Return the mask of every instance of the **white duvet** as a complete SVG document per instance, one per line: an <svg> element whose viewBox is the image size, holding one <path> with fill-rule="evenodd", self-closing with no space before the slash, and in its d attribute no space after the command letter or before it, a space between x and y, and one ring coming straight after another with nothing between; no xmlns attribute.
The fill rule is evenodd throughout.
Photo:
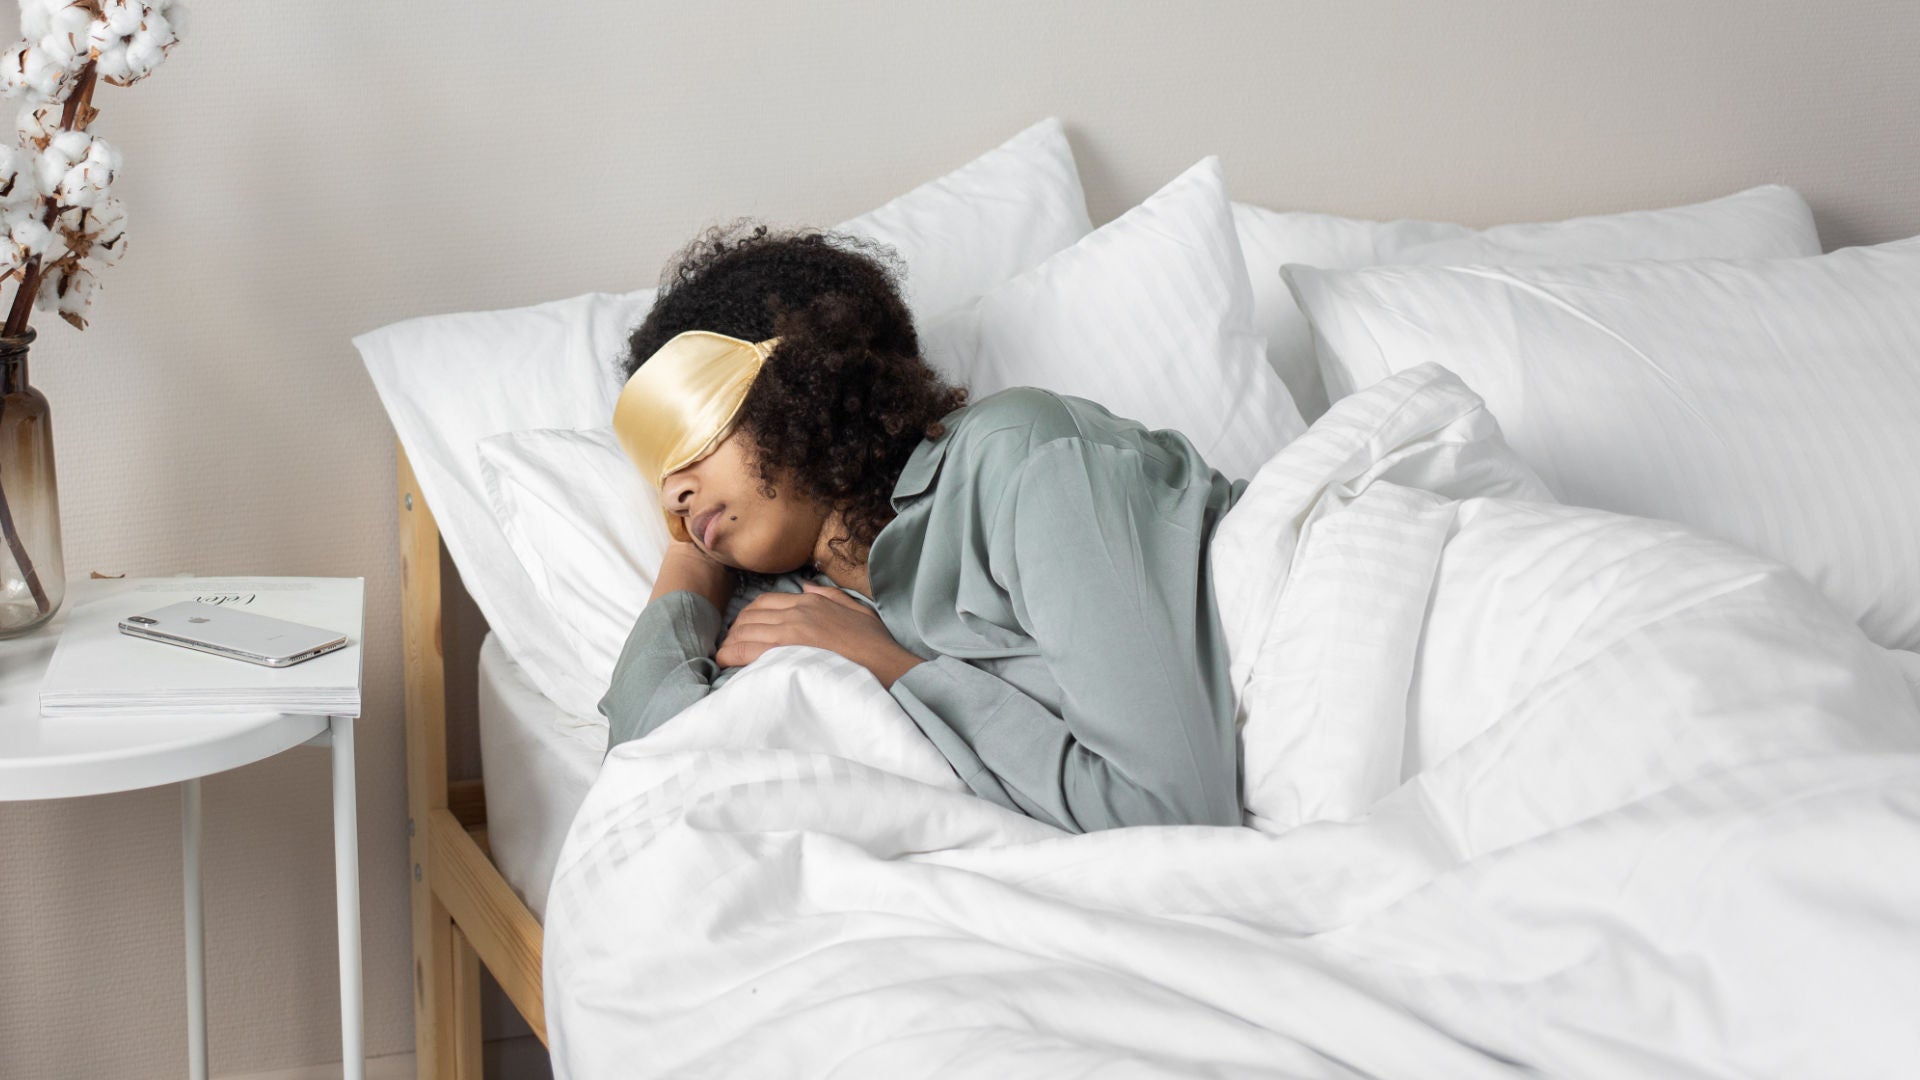
<svg viewBox="0 0 1920 1080"><path fill-rule="evenodd" d="M1893 1077L1920 1071L1920 712L1897 666L1799 580L1777 565L1667 524L1554 505L1506 450L1476 398L1449 374L1427 366L1346 399L1264 467L1223 522L1211 552L1241 710L1247 828L1166 827L1070 835L976 798L865 671L817 649L775 649L693 709L611 754L567 836L549 897L544 985L556 1072L563 1077L1274 1076Z"/></svg>

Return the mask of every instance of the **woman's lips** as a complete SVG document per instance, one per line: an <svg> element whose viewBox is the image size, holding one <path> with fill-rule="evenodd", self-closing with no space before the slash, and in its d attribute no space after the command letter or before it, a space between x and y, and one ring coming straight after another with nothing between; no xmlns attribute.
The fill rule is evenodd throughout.
<svg viewBox="0 0 1920 1080"><path fill-rule="evenodd" d="M717 507L699 514L691 523L690 532L701 541L703 547L712 550L720 513L723 507Z"/></svg>

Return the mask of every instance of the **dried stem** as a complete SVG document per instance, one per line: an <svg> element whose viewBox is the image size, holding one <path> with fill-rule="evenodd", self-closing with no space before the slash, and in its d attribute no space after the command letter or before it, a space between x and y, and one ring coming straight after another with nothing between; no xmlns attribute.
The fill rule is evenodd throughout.
<svg viewBox="0 0 1920 1080"><path fill-rule="evenodd" d="M34 599L38 612L44 614L50 609L50 600L36 570L33 565L18 534L5 494L4 485L0 483L0 532L8 549L22 572L26 583Z"/></svg>
<svg viewBox="0 0 1920 1080"><path fill-rule="evenodd" d="M25 331L35 295L38 290L43 269L41 256L29 256L23 268L23 275L0 336L18 336ZM83 130L94 114L90 101L96 82L96 66L90 60L81 68L75 87L64 103L59 130ZM42 222L50 229L56 223L61 208L57 201L50 197Z"/></svg>

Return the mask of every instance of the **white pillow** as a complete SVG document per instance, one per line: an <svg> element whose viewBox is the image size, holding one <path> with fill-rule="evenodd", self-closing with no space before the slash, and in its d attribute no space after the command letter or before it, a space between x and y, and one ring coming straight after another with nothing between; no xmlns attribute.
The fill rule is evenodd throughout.
<svg viewBox="0 0 1920 1080"><path fill-rule="evenodd" d="M426 316L393 324L353 338L402 443L464 583L501 643L542 693L571 713L592 717L606 681L594 684L565 644L566 612L550 609L493 516L480 472L477 443L490 435L520 429L578 429L607 425L620 384L619 362L627 335L651 307L654 289L618 295L594 294L511 310ZM957 170L836 228L891 245L907 263L907 292L917 321L922 322L1075 242L1091 229L1076 168L1060 120L1049 117Z"/></svg>
<svg viewBox="0 0 1920 1080"><path fill-rule="evenodd" d="M539 597L494 518L479 476L476 443L492 433L528 426L581 427L607 423L617 389L617 370L608 360L620 352L629 328L651 307L653 289L618 295L595 293L518 309L421 317L383 327L354 339L466 588L501 643L542 693L557 703L581 701L591 690L564 652L563 623Z"/></svg>
<svg viewBox="0 0 1920 1080"><path fill-rule="evenodd" d="M1284 272L1312 325L1321 357L1359 386L1430 360L1450 368L1484 398L1512 445L1564 502L1681 522L1779 559L1803 573L1877 642L1891 648L1920 649L1920 320L1920 237L1903 242L1797 259L1614 263L1551 267L1388 267L1337 272L1289 265Z"/></svg>
<svg viewBox="0 0 1920 1080"><path fill-rule="evenodd" d="M540 429L500 433L479 442L480 468L492 506L508 538L544 603L564 627L567 647L588 684L598 688L591 703L568 703L567 712L593 717L633 620L649 599L662 557L670 541L656 494L633 467L608 426L584 430Z"/></svg>
<svg viewBox="0 0 1920 1080"><path fill-rule="evenodd" d="M1286 389L1264 360L1264 341L1253 328L1250 290L1218 158L1206 157L1137 206L1038 265L935 323L921 335L925 356L945 377L969 387L976 399L1013 385L1030 385L1094 400L1114 413L1156 428L1176 428L1192 440L1208 463L1232 478L1249 477L1279 448L1305 428Z"/></svg>
<svg viewBox="0 0 1920 1080"><path fill-rule="evenodd" d="M1280 267L1290 262L1335 270L1394 264L1548 264L1638 259L1763 258L1817 255L1821 250L1811 211L1799 194L1787 186L1767 185L1694 205L1577 218L1551 223L1506 224L1478 231L1458 224L1410 220L1379 222L1300 212L1281 212L1235 202L1233 212L1253 289L1256 328L1266 337L1269 362L1288 387L1308 422L1323 414L1329 401L1353 390L1323 387L1306 322L1280 277Z"/></svg>

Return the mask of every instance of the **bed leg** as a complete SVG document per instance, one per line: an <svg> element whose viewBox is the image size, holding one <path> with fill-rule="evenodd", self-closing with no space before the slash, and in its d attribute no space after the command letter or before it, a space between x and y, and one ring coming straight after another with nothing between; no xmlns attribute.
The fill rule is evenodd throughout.
<svg viewBox="0 0 1920 1080"><path fill-rule="evenodd" d="M452 1080L455 1076L456 1059L451 1022L455 997L454 929L451 919L437 901L428 896L423 904L416 896L413 926L414 994L414 1013L417 1076L422 1080Z"/></svg>
<svg viewBox="0 0 1920 1080"><path fill-rule="evenodd" d="M454 1064L452 1075L462 1080L482 1080L482 1056L480 962L478 955L456 925L453 929L453 945L451 994L445 1013Z"/></svg>

